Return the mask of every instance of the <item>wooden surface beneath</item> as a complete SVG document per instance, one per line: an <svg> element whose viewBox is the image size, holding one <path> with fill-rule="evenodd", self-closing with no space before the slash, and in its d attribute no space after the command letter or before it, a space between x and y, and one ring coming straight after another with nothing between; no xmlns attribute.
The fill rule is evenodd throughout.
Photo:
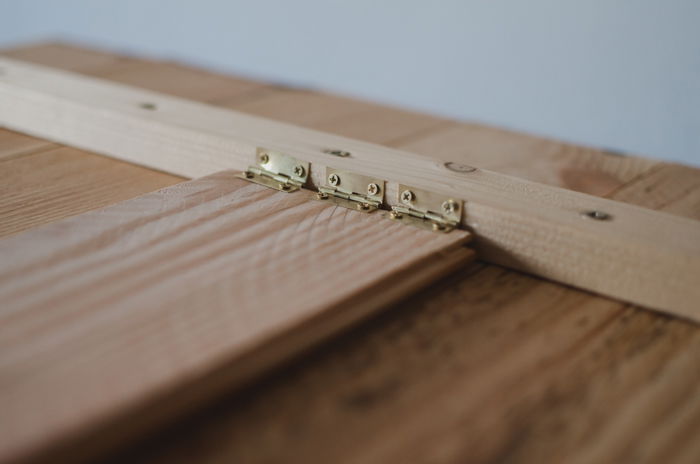
<svg viewBox="0 0 700 464"><path fill-rule="evenodd" d="M468 263L474 252L462 246L471 234L461 230L439 235L390 220L385 212L366 214L314 200L315 194L305 190L286 194L236 178L234 172L225 172L182 183L98 210L48 225L0 241L0 255L7 260L0 270L0 405L0 461L48 450L56 460L55 445L69 443L82 454L95 443L95 430L120 428L135 431L164 414L175 414L227 387L233 387L335 332ZM147 422L139 413L149 407ZM38 401L43 407L34 409L26 407Z"/></svg>
<svg viewBox="0 0 700 464"><path fill-rule="evenodd" d="M481 265L455 274L281 370L142 441L116 455L115 462L193 461L284 462L631 462L698 462L700 453L700 333L694 325L493 266ZM9 56L118 80L153 85L159 72L184 73L166 91L290 122L418 152L689 217L700 220L700 172L696 169L571 145L477 125L463 124L361 102L217 75L201 97L190 94L203 74L177 65L144 61L60 45L40 45L12 51ZM29 200L1 198L3 233L13 233L177 182L178 178L130 166L127 191L117 162L4 131L0 151L0 177L13 180L13 192L23 189ZM98 205L79 193L91 190L97 180L104 190ZM77 156L83 157L79 174L64 168ZM36 155L52 152L50 164ZM7 174L7 163L14 163L15 176ZM64 196L61 208L51 201Z"/></svg>

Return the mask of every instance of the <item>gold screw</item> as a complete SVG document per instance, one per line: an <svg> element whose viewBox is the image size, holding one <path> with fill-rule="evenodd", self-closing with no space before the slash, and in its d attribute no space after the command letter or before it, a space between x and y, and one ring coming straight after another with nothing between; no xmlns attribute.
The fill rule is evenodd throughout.
<svg viewBox="0 0 700 464"><path fill-rule="evenodd" d="M322 200L326 200L329 198L328 194L321 192L319 192L316 194L318 199Z"/></svg>
<svg viewBox="0 0 700 464"><path fill-rule="evenodd" d="M410 203L415 197L413 192L409 190L406 190L401 193L401 201L404 203Z"/></svg>
<svg viewBox="0 0 700 464"><path fill-rule="evenodd" d="M454 200L450 199L442 203L442 208L445 213L453 213L458 209L458 205L457 204Z"/></svg>
<svg viewBox="0 0 700 464"><path fill-rule="evenodd" d="M300 165L296 165L293 170L294 174L299 177L301 177L304 175L305 171L304 167Z"/></svg>
<svg viewBox="0 0 700 464"><path fill-rule="evenodd" d="M357 209L360 210L364 211L369 209L370 208L369 204L365 203L358 203L357 205Z"/></svg>
<svg viewBox="0 0 700 464"><path fill-rule="evenodd" d="M402 214L396 211L391 211L390 214L390 218L393 219L400 219L402 216Z"/></svg>
<svg viewBox="0 0 700 464"><path fill-rule="evenodd" d="M260 155L260 162L261 164L265 164L269 162L269 155L265 153L264 153Z"/></svg>
<svg viewBox="0 0 700 464"><path fill-rule="evenodd" d="M435 231L441 231L445 229L445 226L441 224L437 223L433 223L432 225L432 229Z"/></svg>
<svg viewBox="0 0 700 464"><path fill-rule="evenodd" d="M368 194L373 196L379 194L380 190L380 187L375 183L370 183L367 188L367 190Z"/></svg>
<svg viewBox="0 0 700 464"><path fill-rule="evenodd" d="M333 173L335 174L331 174L328 178L329 183L333 186L336 186L340 184L340 178L337 174Z"/></svg>

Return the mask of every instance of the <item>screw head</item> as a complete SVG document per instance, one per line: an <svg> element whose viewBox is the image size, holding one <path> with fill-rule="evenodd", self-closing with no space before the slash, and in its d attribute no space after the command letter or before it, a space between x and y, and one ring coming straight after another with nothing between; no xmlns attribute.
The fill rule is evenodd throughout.
<svg viewBox="0 0 700 464"><path fill-rule="evenodd" d="M329 198L328 194L322 192L318 192L316 195L319 200L326 200Z"/></svg>
<svg viewBox="0 0 700 464"><path fill-rule="evenodd" d="M389 215L391 219L398 219L402 218L402 214L396 211L391 211Z"/></svg>
<svg viewBox="0 0 700 464"><path fill-rule="evenodd" d="M454 200L450 199L442 203L442 208L445 213L453 213L458 209L458 205Z"/></svg>
<svg viewBox="0 0 700 464"><path fill-rule="evenodd" d="M305 171L304 167L300 165L296 165L293 170L293 172L296 176L301 177L303 177L305 173Z"/></svg>
<svg viewBox="0 0 700 464"><path fill-rule="evenodd" d="M380 186L375 183L370 183L367 188L367 192L368 194L373 196L379 194L380 190Z"/></svg>
<svg viewBox="0 0 700 464"><path fill-rule="evenodd" d="M269 162L269 155L265 153L262 153L259 158L261 164L265 164Z"/></svg>
<svg viewBox="0 0 700 464"><path fill-rule="evenodd" d="M333 173L335 174L331 174L328 178L330 185L335 186L336 186L340 184L340 178L337 174Z"/></svg>
<svg viewBox="0 0 700 464"><path fill-rule="evenodd" d="M410 190L406 190L401 193L401 201L404 203L410 203L415 197L414 193Z"/></svg>

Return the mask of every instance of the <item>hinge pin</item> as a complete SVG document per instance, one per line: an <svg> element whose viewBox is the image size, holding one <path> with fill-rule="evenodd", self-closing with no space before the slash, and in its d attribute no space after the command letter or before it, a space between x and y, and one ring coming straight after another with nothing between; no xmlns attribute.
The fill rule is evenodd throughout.
<svg viewBox="0 0 700 464"><path fill-rule="evenodd" d="M393 206L389 218L430 230L446 233L458 226L461 218L461 202L449 197L425 190L399 185L399 192L398 199L400 204Z"/></svg>
<svg viewBox="0 0 700 464"><path fill-rule="evenodd" d="M256 156L256 164L249 167L247 171L238 176L252 182L279 190L285 192L291 192L300 189L307 181L309 164L282 153L267 150L263 148L258 148Z"/></svg>

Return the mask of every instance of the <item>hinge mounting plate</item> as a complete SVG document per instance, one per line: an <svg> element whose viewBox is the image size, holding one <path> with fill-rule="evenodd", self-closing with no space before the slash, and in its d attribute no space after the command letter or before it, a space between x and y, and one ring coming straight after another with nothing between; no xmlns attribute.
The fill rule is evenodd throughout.
<svg viewBox="0 0 700 464"><path fill-rule="evenodd" d="M380 179L331 168L326 168L326 179L327 185L320 187L317 196L318 200L328 201L343 207L369 213L374 211L381 207L383 202L384 190L385 185L384 180Z"/></svg>
<svg viewBox="0 0 700 464"><path fill-rule="evenodd" d="M289 155L261 148L257 148L256 159L256 164L249 167L248 170L238 175L239 177L264 186L270 187L283 192L292 192L298 190L306 183L309 172L309 163L297 159Z"/></svg>
<svg viewBox="0 0 700 464"><path fill-rule="evenodd" d="M389 218L422 228L444 233L448 233L459 225L462 212L462 201L443 195L421 189L415 188L400 184L398 191L398 204L392 208Z"/></svg>

